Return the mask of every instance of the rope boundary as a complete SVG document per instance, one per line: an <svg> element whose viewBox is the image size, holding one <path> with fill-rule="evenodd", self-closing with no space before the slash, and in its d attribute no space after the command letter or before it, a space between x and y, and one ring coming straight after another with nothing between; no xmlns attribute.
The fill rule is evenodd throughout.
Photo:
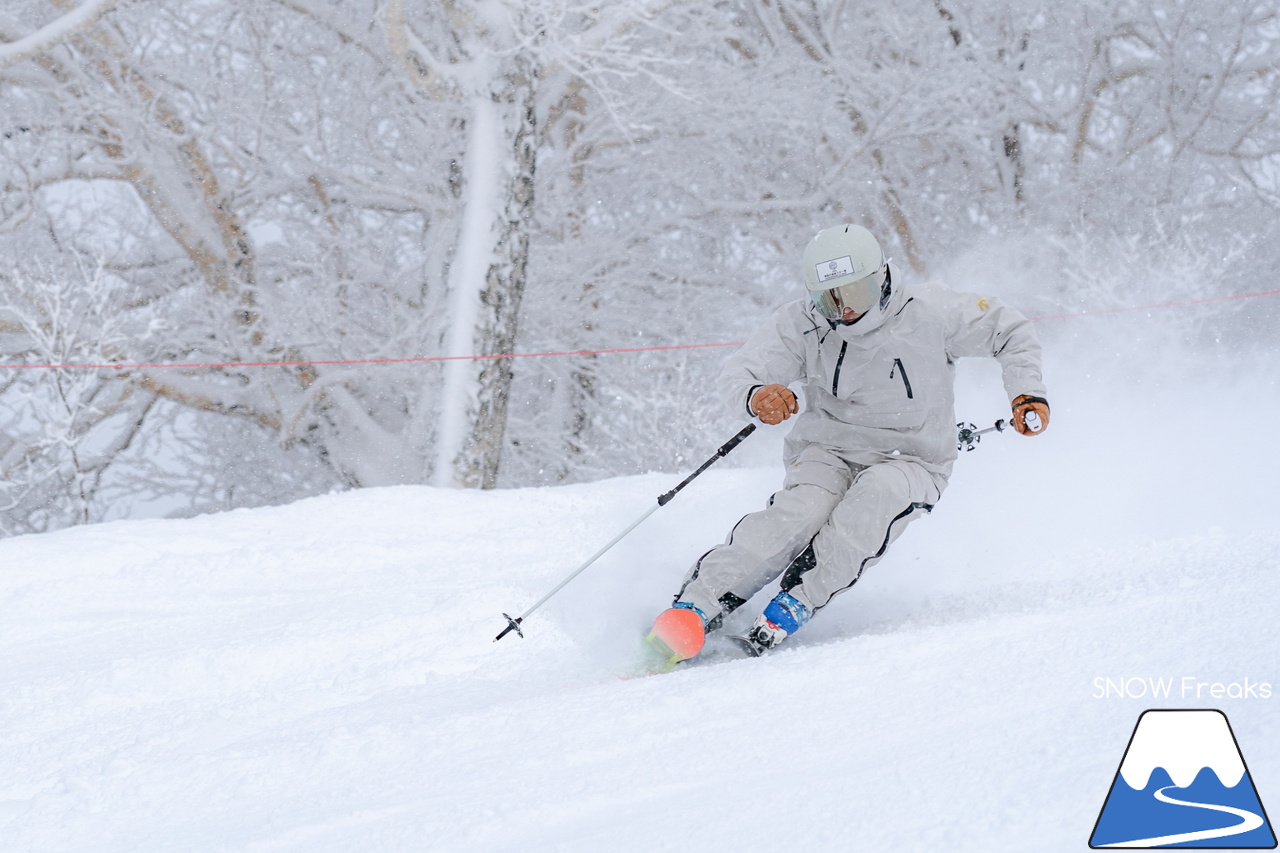
<svg viewBox="0 0 1280 853"><path fill-rule="evenodd" d="M382 365L531 358L542 358L704 349L742 346L744 342L731 342L528 353L389 358L242 362L57 364L0 364L0 370L109 370L122 371L168 369L192 370L230 368ZM1280 289L1200 299L1094 311L1030 317L1035 322L1101 316L1190 306L1268 296L1280 295Z"/></svg>

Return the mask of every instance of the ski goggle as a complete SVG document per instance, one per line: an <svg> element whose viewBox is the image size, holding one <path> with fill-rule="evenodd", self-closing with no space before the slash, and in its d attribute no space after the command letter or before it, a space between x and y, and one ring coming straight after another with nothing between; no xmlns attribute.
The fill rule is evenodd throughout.
<svg viewBox="0 0 1280 853"><path fill-rule="evenodd" d="M860 279L826 290L809 290L810 295L814 304L822 315L831 320L842 320L845 308L850 308L855 315L862 315L871 309L880 299L886 275L887 263L871 274Z"/></svg>

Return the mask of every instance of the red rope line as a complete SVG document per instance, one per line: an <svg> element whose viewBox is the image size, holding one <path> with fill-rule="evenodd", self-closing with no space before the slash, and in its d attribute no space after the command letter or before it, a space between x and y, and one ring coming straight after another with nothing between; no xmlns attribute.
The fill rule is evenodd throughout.
<svg viewBox="0 0 1280 853"><path fill-rule="evenodd" d="M479 355L336 360L245 362L140 363L134 364L61 364L53 365L31 364L0 364L0 369L103 369L126 370L172 368L183 369L250 367L275 367L345 365L374 365L420 363L465 360L484 360L550 357L677 350L733 346L740 346L742 342L720 343L552 352Z"/></svg>
<svg viewBox="0 0 1280 853"><path fill-rule="evenodd" d="M121 364L115 363L91 364L0 364L0 369L21 370L49 369L86 370L203 369L224 368L410 364L465 360L469 361L526 358L539 358L668 351L742 346L743 342L713 343L550 352L479 355L337 360L239 362L145 363ZM1033 321L1057 320L1180 307L1267 296L1280 295L1280 289L1267 291L1115 309L1032 317Z"/></svg>

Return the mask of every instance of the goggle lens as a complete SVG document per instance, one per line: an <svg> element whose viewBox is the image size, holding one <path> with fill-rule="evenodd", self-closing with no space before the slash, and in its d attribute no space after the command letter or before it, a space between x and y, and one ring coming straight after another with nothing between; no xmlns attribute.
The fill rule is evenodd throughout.
<svg viewBox="0 0 1280 853"><path fill-rule="evenodd" d="M854 315L862 315L872 308L880 298L885 277L885 268L883 267L868 276L827 290L810 291L811 298L821 314L832 320L842 320L845 307L852 309Z"/></svg>

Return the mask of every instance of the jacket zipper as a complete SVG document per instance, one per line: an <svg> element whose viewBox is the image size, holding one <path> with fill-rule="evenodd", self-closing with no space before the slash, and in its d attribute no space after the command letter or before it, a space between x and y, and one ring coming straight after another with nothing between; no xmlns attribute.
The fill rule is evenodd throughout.
<svg viewBox="0 0 1280 853"><path fill-rule="evenodd" d="M838 385L842 364L845 357L848 345L846 340L842 345L833 374L832 395L838 397Z"/></svg>
<svg viewBox="0 0 1280 853"><path fill-rule="evenodd" d="M913 393L911 385L904 366L900 358L894 358L894 368L891 369L890 378L894 378L895 372L900 373L905 388L908 399L913 399Z"/></svg>

